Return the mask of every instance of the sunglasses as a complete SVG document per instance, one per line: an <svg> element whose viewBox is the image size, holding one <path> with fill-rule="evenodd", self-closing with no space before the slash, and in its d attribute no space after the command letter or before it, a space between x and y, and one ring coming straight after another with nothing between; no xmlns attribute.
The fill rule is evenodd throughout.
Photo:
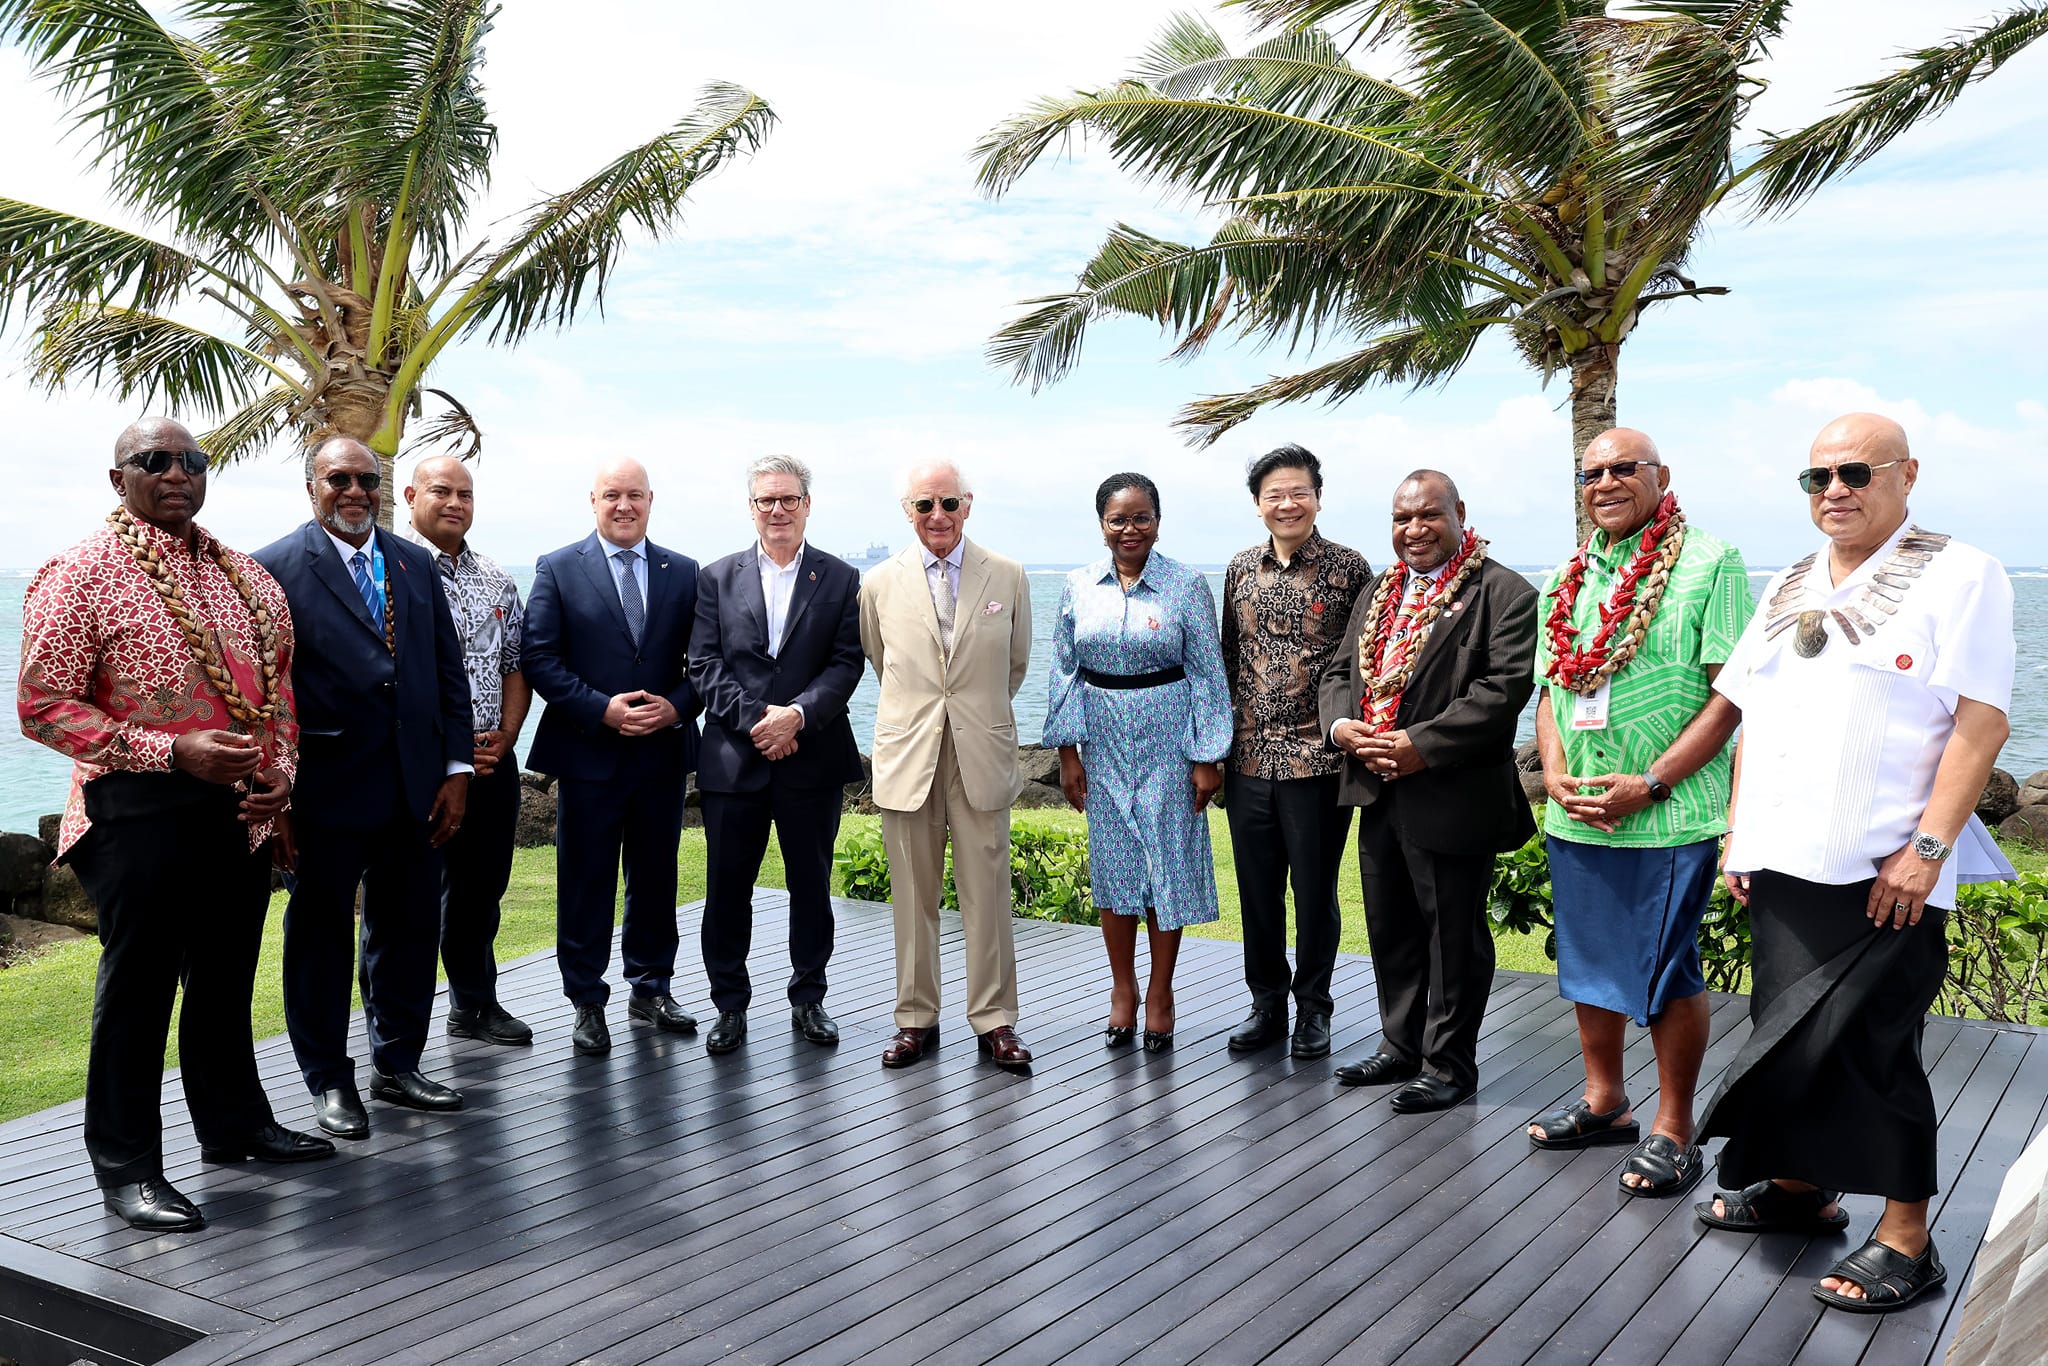
<svg viewBox="0 0 2048 1366"><path fill-rule="evenodd" d="M1575 478L1577 484L1582 487L1597 485L1607 475L1611 474L1618 480L1633 478L1641 467L1655 467L1662 462L1628 460L1615 462L1600 468L1576 471Z"/></svg>
<svg viewBox="0 0 2048 1366"><path fill-rule="evenodd" d="M353 483L366 493L375 492L381 487L382 477L380 473L335 472L325 476L323 481L337 493L346 492Z"/></svg>
<svg viewBox="0 0 2048 1366"><path fill-rule="evenodd" d="M1853 490L1865 488L1871 483L1874 471L1900 464L1902 459L1874 465L1860 461L1844 462L1833 468L1821 467L1808 468L1796 476L1800 487L1810 495L1824 494L1837 477L1845 487Z"/></svg>
<svg viewBox="0 0 2048 1366"><path fill-rule="evenodd" d="M930 514L936 506L949 513L957 512L967 498L959 496L950 496L936 499L927 497L910 500L909 506L921 515Z"/></svg>
<svg viewBox="0 0 2048 1366"><path fill-rule="evenodd" d="M160 449L135 453L125 460L123 464L136 466L148 475L157 476L166 473L174 462L180 465L188 475L196 477L208 472L209 456L199 449L173 450Z"/></svg>

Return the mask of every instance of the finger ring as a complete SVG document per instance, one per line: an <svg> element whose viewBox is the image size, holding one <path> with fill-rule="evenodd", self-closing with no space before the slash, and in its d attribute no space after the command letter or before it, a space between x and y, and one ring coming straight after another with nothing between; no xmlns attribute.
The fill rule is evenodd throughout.
<svg viewBox="0 0 2048 1366"><path fill-rule="evenodd" d="M1907 904L1902 902L1893 902L1893 909L1897 911L1904 911L1909 909Z"/></svg>

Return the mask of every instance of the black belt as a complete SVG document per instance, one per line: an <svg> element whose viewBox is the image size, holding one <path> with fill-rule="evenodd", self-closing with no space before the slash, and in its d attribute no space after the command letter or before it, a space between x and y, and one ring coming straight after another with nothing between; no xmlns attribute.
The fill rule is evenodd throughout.
<svg viewBox="0 0 2048 1366"><path fill-rule="evenodd" d="M1098 688L1123 690L1152 688L1183 681L1186 676L1185 669L1179 665L1144 674L1123 675L1107 674L1084 668L1079 671L1085 681Z"/></svg>

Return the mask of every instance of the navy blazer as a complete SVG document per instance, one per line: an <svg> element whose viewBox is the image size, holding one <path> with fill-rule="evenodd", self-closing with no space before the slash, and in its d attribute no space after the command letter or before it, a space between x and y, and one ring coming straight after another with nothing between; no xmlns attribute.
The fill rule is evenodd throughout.
<svg viewBox="0 0 2048 1366"><path fill-rule="evenodd" d="M699 578L696 622L690 650L690 674L705 707L706 723L697 781L703 791L732 792L759 791L773 781L803 787L837 787L862 779L859 752L846 709L864 668L858 613L859 573L844 561L806 544L791 597L780 655L770 655L757 545L708 565ZM793 754L772 763L761 756L748 734L769 704L803 706L804 722Z"/></svg>
<svg viewBox="0 0 2048 1366"><path fill-rule="evenodd" d="M619 775L623 764L673 765L678 782L697 762L698 739L695 719L702 707L688 675L688 653L695 616L698 566L692 558L643 540L647 579L644 637L637 650L628 631L616 581L599 536L594 532L582 541L546 554L538 562L524 621L521 672L546 703L527 762L534 771L574 780L605 780ZM673 706L681 723L655 735L629 738L602 724L611 696L636 691L664 696Z"/></svg>
<svg viewBox="0 0 2048 1366"><path fill-rule="evenodd" d="M288 597L294 635L292 671L301 758L291 802L294 817L357 830L382 825L392 817L391 793L398 790L413 820L426 821L450 761L468 764L473 754L471 695L458 634L430 552L379 527L373 535L385 558L392 602L394 649L386 651L383 622L374 621L324 526L311 521L253 555L277 581Z"/></svg>

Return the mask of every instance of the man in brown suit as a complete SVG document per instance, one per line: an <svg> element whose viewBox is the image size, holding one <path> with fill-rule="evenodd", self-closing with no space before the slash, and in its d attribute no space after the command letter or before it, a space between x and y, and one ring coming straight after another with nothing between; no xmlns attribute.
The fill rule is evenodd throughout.
<svg viewBox="0 0 2048 1366"><path fill-rule="evenodd" d="M1018 1012L1009 879L1009 811L1022 783L1012 702L1028 668L1031 639L1029 589L1020 563L991 554L963 537L974 498L959 470L948 462L910 469L901 490L902 505L919 542L868 573L860 590L860 632L864 652L881 678L873 757L873 797L880 808L892 886L898 983L897 1034L882 1056L884 1067L905 1067L937 1048L940 998L939 907L949 834L966 943L968 1018L983 1055L1002 1068L1027 1069L1032 1057L1014 1030Z"/></svg>

